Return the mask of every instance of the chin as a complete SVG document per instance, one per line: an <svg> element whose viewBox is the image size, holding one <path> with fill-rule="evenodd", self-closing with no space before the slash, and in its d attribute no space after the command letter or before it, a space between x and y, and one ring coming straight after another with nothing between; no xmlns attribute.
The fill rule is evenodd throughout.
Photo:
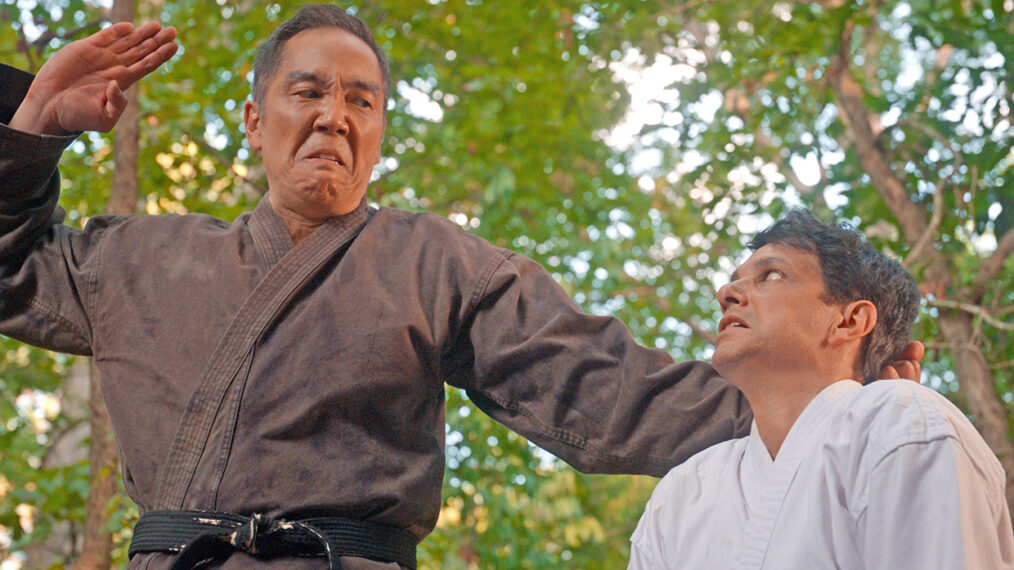
<svg viewBox="0 0 1014 570"><path fill-rule="evenodd" d="M746 364L743 359L720 349L716 348L711 360L712 365L719 374L724 378L734 384L733 378L737 377L737 373L744 372L742 364Z"/></svg>

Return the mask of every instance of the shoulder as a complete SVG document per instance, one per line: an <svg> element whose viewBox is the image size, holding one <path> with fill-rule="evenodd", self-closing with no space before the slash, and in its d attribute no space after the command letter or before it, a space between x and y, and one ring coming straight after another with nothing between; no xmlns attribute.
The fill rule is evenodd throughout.
<svg viewBox="0 0 1014 570"><path fill-rule="evenodd" d="M447 218L427 212L411 212L390 207L381 207L376 212L363 233L363 244L372 249L392 249L391 254L405 258L422 259L428 264L442 258L445 262L466 261L469 265L494 259L501 260L520 256L506 249L495 246L484 239L468 232Z"/></svg>
<svg viewBox="0 0 1014 570"><path fill-rule="evenodd" d="M881 458L904 446L911 445L948 445L978 464L992 477L1004 477L998 460L964 413L942 395L929 387L907 380L878 380L854 392L854 397L839 412L843 414L855 439L864 439L870 450Z"/></svg>
<svg viewBox="0 0 1014 570"><path fill-rule="evenodd" d="M689 501L691 497L702 498L701 489L724 487L719 481L721 477L734 476L736 469L732 468L742 461L750 441L749 436L719 443L708 448L694 455L683 463L671 469L656 486L649 505L659 508L666 504L674 503L680 505Z"/></svg>
<svg viewBox="0 0 1014 570"><path fill-rule="evenodd" d="M243 214L232 223L203 214L180 214L132 215L100 215L89 218L84 229L86 233L98 233L119 234L132 240L160 240L165 232L171 232L175 238L185 238L190 234L196 233L229 231L231 228L244 225L248 214Z"/></svg>
<svg viewBox="0 0 1014 570"><path fill-rule="evenodd" d="M927 387L908 380L878 380L855 391L854 397L848 406L849 415L869 425L871 436L882 441L898 440L899 444L956 436L964 427L971 427L966 417L950 402L939 393Z"/></svg>
<svg viewBox="0 0 1014 570"><path fill-rule="evenodd" d="M648 557L657 561L669 558L667 553L692 551L700 544L687 544L685 541L716 530L716 522L722 518L724 500L727 504L730 498L742 496L738 480L740 471L737 467L742 461L750 441L749 437L717 444L693 456L684 463L673 468L655 487L632 538L632 543Z"/></svg>
<svg viewBox="0 0 1014 570"><path fill-rule="evenodd" d="M430 231L442 234L455 234L470 235L463 231L458 225L443 217L426 211L414 212L392 207L380 206L376 211L370 224L376 224L393 227L401 227L409 229Z"/></svg>
<svg viewBox="0 0 1014 570"><path fill-rule="evenodd" d="M162 214L158 215L102 215L90 217L82 230L67 228L65 233L76 235L74 243L91 247L100 247L100 258L113 257L121 261L149 265L155 255L164 260L180 254L192 255L192 250L219 246L225 239L228 244L234 242L247 232L245 227L246 213L232 223L202 214Z"/></svg>

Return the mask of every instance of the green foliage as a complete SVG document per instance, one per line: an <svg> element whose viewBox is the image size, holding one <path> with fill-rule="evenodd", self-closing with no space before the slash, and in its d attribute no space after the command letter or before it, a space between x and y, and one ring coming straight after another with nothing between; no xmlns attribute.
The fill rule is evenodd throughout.
<svg viewBox="0 0 1014 570"><path fill-rule="evenodd" d="M931 247L945 253L954 281L943 291L923 279L924 266L912 266L932 300L949 298L974 282L979 268L1014 222L1010 78L1014 48L1009 13L1000 1L772 2L761 0L674 3L667 0L499 2L484 0L375 0L349 3L389 53L394 84L382 159L370 196L378 204L436 212L485 238L542 262L587 311L619 316L643 342L669 350L678 358L707 358L717 309L714 290L738 261L745 238L790 207L806 205L820 214L853 221L882 249L902 257L910 252L898 223L855 156L828 80L845 26L853 26L848 64L883 129L876 135L913 202L929 214L943 210ZM554 568L623 567L630 534L654 483L649 478L580 476L481 414L455 390L448 390L448 463L440 524L418 551L424 568ZM142 115L139 212L199 212L230 219L254 205L267 183L241 132L254 49L295 8L295 2L177 0L139 4L139 20L156 19L179 28L182 51L171 63L140 85ZM50 520L81 520L81 466L39 471L33 466L68 420L57 418L42 438L13 402L27 390L55 393L66 359L3 340L0 370L1 473L0 524L13 531L15 549L42 533ZM109 191L111 137L82 135L63 162L64 188L61 202L74 225L101 212ZM1008 330L978 319L978 343L996 376L998 396L1009 405L1014 354ZM916 334L933 349L924 363L928 382L956 398L951 349L938 340L937 307L927 306ZM0 3L0 60L27 69L37 68L44 56L18 48L29 11L13 0ZM60 0L30 8L38 24L59 36L101 16L101 9L80 0ZM1014 271L1010 260L977 302L1007 324L1014 304ZM663 77L664 89L646 103L647 117L626 115L634 101L624 77ZM15 508L23 502L37 509L36 536L23 534ZM114 524L126 528L137 514L121 496L114 500ZM621 122L634 134L624 138L612 129ZM46 42L47 51L60 46L65 38Z"/></svg>

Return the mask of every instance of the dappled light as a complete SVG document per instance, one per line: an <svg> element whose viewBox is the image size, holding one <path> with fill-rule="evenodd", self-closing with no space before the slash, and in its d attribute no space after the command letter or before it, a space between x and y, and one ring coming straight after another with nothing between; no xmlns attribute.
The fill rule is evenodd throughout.
<svg viewBox="0 0 1014 570"><path fill-rule="evenodd" d="M678 360L709 359L720 314L715 294L743 259L748 239L792 208L806 207L822 218L849 221L917 277L924 302L914 335L927 346L921 379L967 412L1008 471L1008 500L1014 503L1014 412L1014 110L1012 106L1014 7L1010 2L741 2L525 2L373 0L347 3L374 31L391 64L392 83L380 160L366 195L372 205L436 213L461 229L539 261L586 313L619 317L642 344L666 350ZM647 477L583 475L488 418L457 388L447 388L446 468L437 530L419 545L420 568L615 568L627 563L629 538L656 481ZM138 20L154 20L179 28L180 54L140 84L138 215L207 214L227 221L253 209L268 188L260 157L244 138L243 119L256 46L298 5L292 2L178 0L137 4ZM58 566L72 560L88 490L86 461L47 465L47 453L83 419L82 403L68 397L63 379L77 359L36 349L0 338L0 560L19 568L31 552ZM96 29L106 12L99 1L55 0L0 5L0 62L35 71L57 47ZM113 135L88 132L71 144L61 164L61 205L75 228L105 212L113 166ZM115 562L122 565L137 512L121 489L111 505Z"/></svg>

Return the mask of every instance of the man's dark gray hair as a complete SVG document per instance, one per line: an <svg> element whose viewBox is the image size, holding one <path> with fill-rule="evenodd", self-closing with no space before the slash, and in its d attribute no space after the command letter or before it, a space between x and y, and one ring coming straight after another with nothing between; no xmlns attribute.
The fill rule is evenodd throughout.
<svg viewBox="0 0 1014 570"><path fill-rule="evenodd" d="M312 29L333 27L343 30L357 37L369 46L375 55L383 78L384 98L383 108L386 115L387 101L390 95L390 72L385 53L377 43L370 29L359 19L336 6L327 4L309 4L301 7L294 16L281 24L259 48L254 63L253 99L258 105L262 105L268 83L279 69L286 42L300 32Z"/></svg>
<svg viewBox="0 0 1014 570"><path fill-rule="evenodd" d="M903 349L910 341L912 326L917 316L920 294L914 277L897 262L876 251L868 242L845 221L836 225L825 225L806 210L794 210L769 228L759 233L747 245L754 251L768 244L785 244L816 254L820 264L825 290L823 301L827 303L846 303L859 300L869 300L876 307L878 316L876 325L864 341L861 357L861 368L865 384L877 379L882 368L898 359Z"/></svg>

